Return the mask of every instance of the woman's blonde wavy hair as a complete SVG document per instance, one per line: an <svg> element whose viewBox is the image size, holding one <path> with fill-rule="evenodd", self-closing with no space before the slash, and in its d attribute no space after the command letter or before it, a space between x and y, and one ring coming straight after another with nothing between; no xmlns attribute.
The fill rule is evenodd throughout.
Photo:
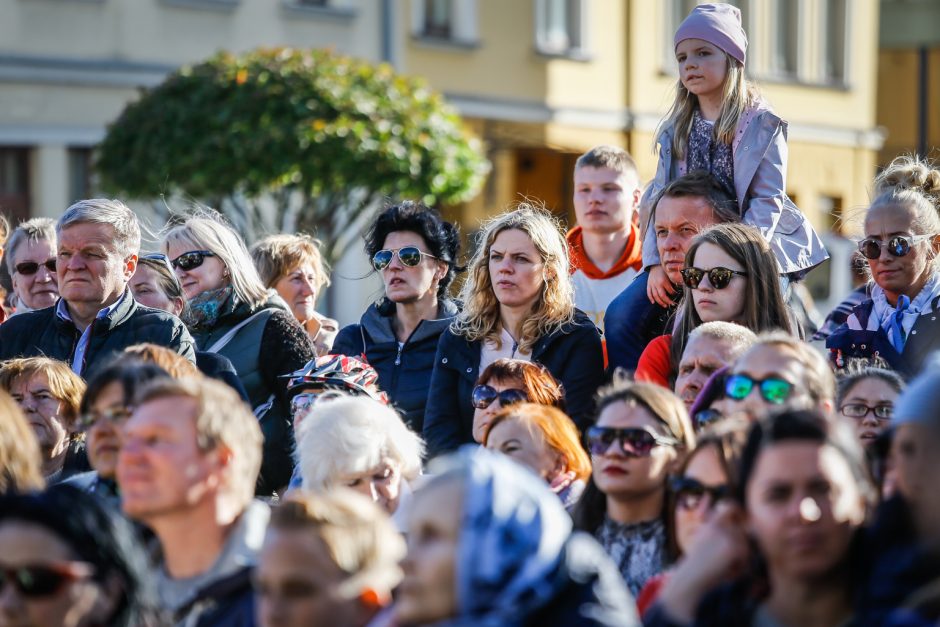
<svg viewBox="0 0 940 627"><path fill-rule="evenodd" d="M760 97L759 92L753 84L745 79L744 64L723 52L727 63L727 73L723 86L722 105L714 127L715 138L721 143L732 144L737 126L741 116L748 107L758 101ZM689 92L678 78L676 86L676 97L669 111L657 129L654 137L658 138L665 128L671 125L674 129L672 143L672 148L677 158L681 159L685 157L695 111L698 109L698 98Z"/></svg>
<svg viewBox="0 0 940 627"><path fill-rule="evenodd" d="M451 330L469 341L490 341L501 347L500 304L494 292L489 270L490 250L496 237L505 230L515 229L525 232L533 242L543 261L543 289L532 307L532 312L522 325L521 336L518 340L520 350L529 354L538 339L554 332L574 320L574 293L570 278L570 266L567 244L557 219L543 208L529 203L521 203L513 210L502 214L486 222L481 232L478 249L469 265L468 277L459 295L464 307L452 323Z"/></svg>

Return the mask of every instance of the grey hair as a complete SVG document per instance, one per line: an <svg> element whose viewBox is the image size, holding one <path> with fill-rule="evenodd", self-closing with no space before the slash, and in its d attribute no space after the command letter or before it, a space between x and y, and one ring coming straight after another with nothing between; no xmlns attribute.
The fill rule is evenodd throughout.
<svg viewBox="0 0 940 627"><path fill-rule="evenodd" d="M421 438L407 427L396 411L368 397L351 396L318 402L301 423L297 440L296 458L303 478L303 487L307 489L328 489L340 475L363 472L378 465L383 458L389 458L399 465L403 477L409 481L419 476L425 447Z"/></svg>
<svg viewBox="0 0 940 627"><path fill-rule="evenodd" d="M708 338L725 343L732 351L732 360L757 341L757 335L750 329L742 325L724 321L712 321L701 324L690 332L686 347L695 339L701 337Z"/></svg>
<svg viewBox="0 0 940 627"><path fill-rule="evenodd" d="M122 256L138 255L141 243L141 234L140 227L136 214L123 202L116 199L103 199L83 199L71 205L59 219L56 225L56 236L61 236L62 230L75 224L86 223L108 225L114 227L115 237L115 243Z"/></svg>
<svg viewBox="0 0 940 627"><path fill-rule="evenodd" d="M15 252L24 243L33 243L45 240L50 242L55 256L57 239L56 234L56 222L50 218L37 217L23 222L15 229L7 243L4 257L9 274L13 276L15 269Z"/></svg>
<svg viewBox="0 0 940 627"><path fill-rule="evenodd" d="M253 308L260 306L267 300L267 290L250 256L242 237L217 214L207 212L198 216L188 218L183 223L169 229L163 236L162 248L164 253L168 253L170 243L183 243L196 249L208 250L215 254L229 272L233 289L238 298Z"/></svg>

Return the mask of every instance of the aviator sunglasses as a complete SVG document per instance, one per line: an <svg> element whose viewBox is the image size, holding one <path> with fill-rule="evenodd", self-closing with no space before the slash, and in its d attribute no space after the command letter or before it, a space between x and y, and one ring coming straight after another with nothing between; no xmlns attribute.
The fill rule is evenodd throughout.
<svg viewBox="0 0 940 627"><path fill-rule="evenodd" d="M54 273L56 272L56 260L53 258L46 261L41 264L33 261L26 261L15 265L15 272L24 276L29 276L35 274L39 269L40 265L44 266L49 272Z"/></svg>
<svg viewBox="0 0 940 627"><path fill-rule="evenodd" d="M739 402L747 397L756 386L763 399L769 403L779 405L784 403L789 397L793 389L793 384L780 378L771 377L761 380L755 379L743 374L735 374L727 377L725 384L725 393L727 397Z"/></svg>
<svg viewBox="0 0 940 627"><path fill-rule="evenodd" d="M866 238L858 242L858 250L864 257L870 260L874 260L879 258L881 254L881 250L884 249L893 257L903 257L909 254L913 246L919 242L931 239L934 235L926 235L908 236L900 235L894 236L885 241L872 237Z"/></svg>
<svg viewBox="0 0 940 627"><path fill-rule="evenodd" d="M730 283L734 276L747 276L747 272L733 270L722 267L715 267L708 270L692 267L686 267L680 271L685 285L691 289L697 289L703 277L707 274L709 282L715 290L720 290L726 288Z"/></svg>
<svg viewBox="0 0 940 627"><path fill-rule="evenodd" d="M74 581L91 577L94 571L93 567L89 564L84 562L58 562L39 565L27 565L15 567L0 566L0 595L4 592L8 585L12 585L23 597L32 598L51 596L61 591L65 584Z"/></svg>
<svg viewBox="0 0 940 627"><path fill-rule="evenodd" d="M477 409L485 409L498 399L502 408L511 405L528 401L528 395L525 390L517 389L508 389L498 392L492 387L488 385L478 385L473 388L471 399L473 407Z"/></svg>
<svg viewBox="0 0 940 627"><path fill-rule="evenodd" d="M212 257L217 256L213 252L205 250L194 250L182 254L170 261L172 268L176 269L178 268L184 271L188 271L200 267L203 263L206 257Z"/></svg>
<svg viewBox="0 0 940 627"><path fill-rule="evenodd" d="M616 428L593 426L588 429L586 435L587 447L591 454L599 456L605 454L613 442L617 441L619 449L628 456L635 457L648 457L656 446L677 446L680 442L674 438L656 434L641 428Z"/></svg>
<svg viewBox="0 0 940 627"><path fill-rule="evenodd" d="M402 264L408 267L417 267L424 255L433 259L438 259L433 255L422 251L418 248L414 246L407 246L394 250L384 249L376 252L372 258L372 264L377 271L384 270L391 262L394 256L397 255Z"/></svg>

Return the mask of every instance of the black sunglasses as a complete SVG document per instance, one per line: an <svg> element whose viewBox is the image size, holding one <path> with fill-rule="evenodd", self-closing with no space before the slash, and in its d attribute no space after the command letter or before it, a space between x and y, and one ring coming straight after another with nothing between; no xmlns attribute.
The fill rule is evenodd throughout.
<svg viewBox="0 0 940 627"><path fill-rule="evenodd" d="M747 272L733 270L723 267L715 267L708 270L692 267L686 267L680 271L685 285L691 289L697 289L703 277L707 275L709 282L714 289L720 290L726 288L730 283L734 276L748 276Z"/></svg>
<svg viewBox="0 0 940 627"><path fill-rule="evenodd" d="M886 242L876 238L866 238L858 242L858 250L867 259L874 260L879 258L883 247L892 257L902 257L908 255L914 245L922 241L928 240L934 237L934 235L928 235L908 236L899 235L889 238Z"/></svg>
<svg viewBox="0 0 940 627"><path fill-rule="evenodd" d="M35 274L39 269L40 265L44 266L49 272L56 273L56 260L53 258L46 261L41 264L33 261L26 261L15 265L15 272L24 276L29 276Z"/></svg>
<svg viewBox="0 0 940 627"><path fill-rule="evenodd" d="M761 380L755 379L743 374L735 374L727 377L725 385L725 393L727 397L740 402L747 397L756 386L765 401L775 405L783 404L789 397L793 390L793 384L780 378L771 377Z"/></svg>
<svg viewBox="0 0 940 627"><path fill-rule="evenodd" d="M688 477L678 477L671 480L670 489L675 496L677 506L689 511L696 509L706 495L710 498L710 507L730 495L729 485L725 484L714 486L707 486L696 480Z"/></svg>
<svg viewBox="0 0 940 627"><path fill-rule="evenodd" d="M58 593L66 583L93 576L93 569L91 565L83 562L63 562L40 565L29 565L14 567L0 567L0 595L5 590L7 585L13 585L22 596L31 598L49 596Z"/></svg>
<svg viewBox="0 0 940 627"><path fill-rule="evenodd" d="M487 409L494 401L499 400L501 407L506 407L511 405L528 401L528 395L526 391L519 389L506 389L498 392L492 387L488 385L478 385L473 388L471 400L474 408L481 409Z"/></svg>
<svg viewBox="0 0 940 627"><path fill-rule="evenodd" d="M656 446L677 446L680 442L674 438L659 435L641 428L622 428L624 429L594 426L588 429L586 436L588 450L594 455L604 455L615 441L619 443L619 449L628 456L637 457L645 457L650 455Z"/></svg>
<svg viewBox="0 0 940 627"><path fill-rule="evenodd" d="M169 262L173 269L178 268L187 271L197 268L202 265L206 257L212 257L217 256L213 252L205 250L197 250L184 253Z"/></svg>
<svg viewBox="0 0 940 627"><path fill-rule="evenodd" d="M433 255L422 251L418 248L414 246L407 246L394 250L384 249L376 252L372 258L372 263L375 269L380 271L386 268L391 262L394 256L397 255L402 264L408 267L417 267L424 255L433 259L438 259Z"/></svg>

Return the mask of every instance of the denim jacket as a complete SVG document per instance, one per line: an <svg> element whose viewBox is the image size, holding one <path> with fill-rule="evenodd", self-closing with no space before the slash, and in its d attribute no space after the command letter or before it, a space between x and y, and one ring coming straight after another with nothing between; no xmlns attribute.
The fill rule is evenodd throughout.
<svg viewBox="0 0 940 627"><path fill-rule="evenodd" d="M787 138L787 123L776 115L764 103L759 103L743 113L737 129L733 149L734 181L736 195L744 223L756 227L770 244L782 274L802 276L829 256L821 240L806 217L787 195L785 188L788 155ZM643 266L648 267L659 263L654 229L647 228L652 210L651 203L667 185L679 176L682 160L675 158L672 147L674 128L669 124L658 137L659 157L656 175L647 187L641 202L641 228L645 230L643 246Z"/></svg>

